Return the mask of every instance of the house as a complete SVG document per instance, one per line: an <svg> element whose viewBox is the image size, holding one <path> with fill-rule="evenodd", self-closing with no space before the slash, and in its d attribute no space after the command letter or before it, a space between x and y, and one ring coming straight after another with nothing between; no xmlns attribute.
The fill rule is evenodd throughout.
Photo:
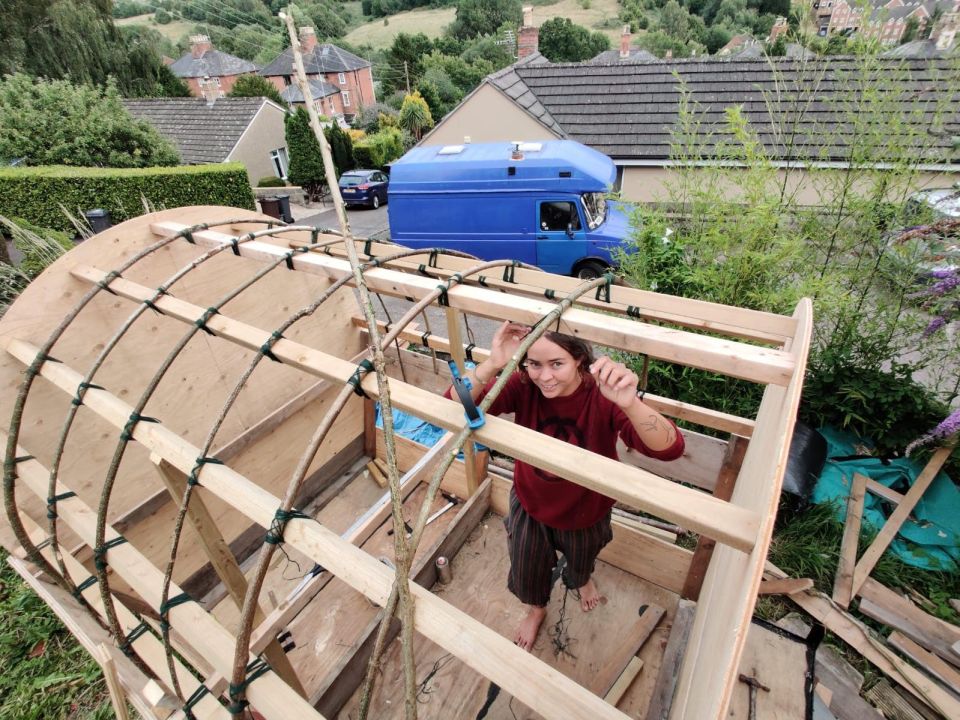
<svg viewBox="0 0 960 720"><path fill-rule="evenodd" d="M800 202L816 203L819 197L806 169L814 167L845 167L848 162L846 128L840 111L849 85L836 81L856 68L851 58L832 57L821 60L781 58L743 59L702 58L619 65L598 65L590 63L551 64L536 52L487 78L420 141L426 145L450 145L464 142L531 141L564 138L576 140L610 156L619 169L617 188L627 200L652 201L663 198L665 183L673 174L672 148L683 82L701 121L703 163L723 161L712 154L725 131L725 110L735 106L741 107L783 175L789 170L792 182L798 182ZM958 72L945 60L888 59L892 82L902 84L904 111L944 98L937 83ZM960 158L952 144L960 132L960 119L955 115L933 136L934 154L923 160L924 182L936 186L947 186L960 177ZM777 141L777 130L796 124L795 142Z"/></svg>
<svg viewBox="0 0 960 720"><path fill-rule="evenodd" d="M938 17L957 12L960 7L960 0L874 0L866 6L853 0L821 0L816 6L817 25L822 36L832 33L861 34L866 37L877 38L883 45L895 45L899 43L911 19L916 22L919 36L924 36L931 22L935 22ZM864 20L864 11L868 14Z"/></svg>
<svg viewBox="0 0 960 720"><path fill-rule="evenodd" d="M190 39L190 51L169 65L172 72L186 82L192 95L196 97L206 97L210 95L222 97L229 93L238 78L244 75L251 75L257 73L257 66L251 62L227 53L214 49L209 37L205 35L192 35Z"/></svg>
<svg viewBox="0 0 960 720"><path fill-rule="evenodd" d="M318 44L313 27L303 27L298 31L306 74L311 83L311 90L318 88L314 93L314 104L320 114L332 117L340 116L350 119L360 107L376 103L372 74L372 66L370 62L330 43ZM259 72L274 84L288 102L303 103L303 98L299 88L287 91L292 86L296 86L292 49L288 48Z"/></svg>
<svg viewBox="0 0 960 720"><path fill-rule="evenodd" d="M956 35L960 22L960 12L954 11L943 16L935 22L929 39L914 40L903 44L886 51L884 55L891 57L916 57L921 58L948 57L956 51Z"/></svg>
<svg viewBox="0 0 960 720"><path fill-rule="evenodd" d="M589 61L592 64L620 64L654 62L660 60L654 54L644 49L635 47L631 44L632 36L629 25L624 25L622 30L619 49L613 49L601 52Z"/></svg>
<svg viewBox="0 0 960 720"><path fill-rule="evenodd" d="M197 164L239 162L244 164L253 183L264 177L272 176L285 178L288 170L288 157L284 129L285 110L265 97L251 98L223 98L213 101L189 98L167 98L123 100L124 107L135 117L147 121L179 149L182 164Z"/></svg>
<svg viewBox="0 0 960 720"><path fill-rule="evenodd" d="M735 56L752 48L759 48L762 55L762 45L756 38L749 34L739 34L733 36L725 45L717 50L716 56L722 57Z"/></svg>

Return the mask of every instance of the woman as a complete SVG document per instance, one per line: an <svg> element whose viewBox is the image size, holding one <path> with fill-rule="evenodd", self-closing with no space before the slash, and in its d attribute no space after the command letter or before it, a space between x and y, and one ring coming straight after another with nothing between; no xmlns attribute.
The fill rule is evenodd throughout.
<svg viewBox="0 0 960 720"><path fill-rule="evenodd" d="M685 441L673 423L645 404L637 395L638 376L623 365L604 356L594 359L591 346L583 340L550 331L535 342L488 412L494 414L514 413L516 423L616 460L617 437L639 452L665 461L682 456ZM511 564L507 588L527 606L527 612L516 633L515 644L531 651L546 613L558 552L567 558L565 582L579 591L581 610L589 613L602 599L592 577L597 554L612 539L611 512L614 500L521 461L516 460L507 529ZM494 335L489 358L467 372L473 383L472 394L477 401L490 389L531 328L506 321Z"/></svg>

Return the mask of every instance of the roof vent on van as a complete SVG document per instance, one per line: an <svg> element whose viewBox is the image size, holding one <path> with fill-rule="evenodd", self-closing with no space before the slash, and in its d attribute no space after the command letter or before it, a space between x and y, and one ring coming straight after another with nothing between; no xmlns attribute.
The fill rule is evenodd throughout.
<svg viewBox="0 0 960 720"><path fill-rule="evenodd" d="M519 144L519 148L521 152L540 152L543 148L542 143L538 142L523 142Z"/></svg>
<svg viewBox="0 0 960 720"><path fill-rule="evenodd" d="M464 145L452 145L443 147L436 153L439 155L453 155L458 154L464 151Z"/></svg>

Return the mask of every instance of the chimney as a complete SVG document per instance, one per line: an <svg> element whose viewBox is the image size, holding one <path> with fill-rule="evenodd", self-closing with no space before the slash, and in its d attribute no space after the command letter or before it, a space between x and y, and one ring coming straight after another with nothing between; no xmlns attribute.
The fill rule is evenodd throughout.
<svg viewBox="0 0 960 720"><path fill-rule="evenodd" d="M194 59L200 59L207 51L212 50L212 45L210 39L207 35L194 35L190 37L190 44L191 54Z"/></svg>
<svg viewBox="0 0 960 720"><path fill-rule="evenodd" d="M317 44L314 28L309 26L299 28L299 38L301 45L301 52L304 54L309 54L313 51Z"/></svg>
<svg viewBox="0 0 960 720"><path fill-rule="evenodd" d="M201 93L201 95L205 98L207 107L212 107L221 95L218 83L207 75L205 75L199 82Z"/></svg>
<svg viewBox="0 0 960 720"><path fill-rule="evenodd" d="M522 59L538 51L538 41L539 31L537 27L533 25L533 21L532 17L533 11L532 5L523 7L523 25L520 29L518 34L517 49L518 59Z"/></svg>
<svg viewBox="0 0 960 720"><path fill-rule="evenodd" d="M789 28L787 21L785 17L778 17L772 27L769 35L767 39L767 43L773 43L781 35L785 34Z"/></svg>
<svg viewBox="0 0 960 720"><path fill-rule="evenodd" d="M623 28L620 43L620 50L619 57L622 59L628 58L630 53L631 38L632 38L629 24L623 25Z"/></svg>

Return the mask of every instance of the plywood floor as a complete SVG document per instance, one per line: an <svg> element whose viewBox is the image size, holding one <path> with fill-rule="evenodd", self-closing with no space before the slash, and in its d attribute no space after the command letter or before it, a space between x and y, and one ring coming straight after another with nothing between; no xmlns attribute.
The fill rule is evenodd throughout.
<svg viewBox="0 0 960 720"><path fill-rule="evenodd" d="M535 655L583 685L608 661L607 649L617 642L624 628L635 623L641 604L657 604L666 609L672 618L677 596L604 563L598 563L595 580L608 602L590 613L582 613L572 595L567 598L565 616L568 621L566 630L570 640L566 653L556 655L551 637L560 617L564 594L559 584L554 590L547 616L535 649ZM453 581L449 586L436 585L433 589L438 595L506 637L511 637L523 614L522 606L506 589L507 560L506 537L501 517L489 513L472 534L452 563ZM421 685L418 716L426 719L475 718L487 701L490 682L425 638L417 635L415 655L418 659L417 677ZM381 684L371 707L370 718L403 718L402 669L399 660L399 644L394 641L385 656ZM670 617L665 617L644 647L645 666L629 694L647 693L655 680ZM486 716L489 720L520 720L539 717L501 691L488 709ZM342 720L357 717L358 692L337 716Z"/></svg>

